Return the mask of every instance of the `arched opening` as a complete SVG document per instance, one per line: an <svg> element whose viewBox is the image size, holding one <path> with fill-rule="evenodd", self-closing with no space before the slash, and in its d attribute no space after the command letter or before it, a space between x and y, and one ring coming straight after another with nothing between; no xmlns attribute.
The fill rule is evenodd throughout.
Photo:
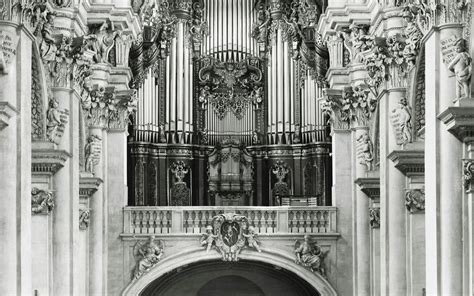
<svg viewBox="0 0 474 296"><path fill-rule="evenodd" d="M203 261L190 264L173 270L152 281L140 294L142 296L173 296L177 295L196 296L215 296L219 295L240 296L248 295L255 296L316 296L321 295L313 286L293 273L285 269L266 263L247 260L242 260L238 262L228 263L216 260L211 261Z"/></svg>
<svg viewBox="0 0 474 296"><path fill-rule="evenodd" d="M213 279L209 281L202 287L201 287L197 293L197 296L221 296L223 291L227 291L225 295L232 296L239 296L243 295L250 296L265 296L265 295L261 288L251 281L243 277L239 276L231 275L223 276Z"/></svg>

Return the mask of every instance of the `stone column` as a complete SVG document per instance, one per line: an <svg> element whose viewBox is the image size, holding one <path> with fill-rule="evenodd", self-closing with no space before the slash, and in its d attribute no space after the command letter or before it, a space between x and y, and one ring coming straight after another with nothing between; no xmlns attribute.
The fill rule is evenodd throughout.
<svg viewBox="0 0 474 296"><path fill-rule="evenodd" d="M433 29L425 38L426 76L426 102L425 170L426 190L426 253L426 283L427 295L463 295L462 280L463 276L462 219L462 189L461 180L462 164L461 159L463 144L453 135L448 130L447 126L441 123L438 119L439 114L452 105L455 97L456 82L454 77L443 62L442 50L449 49L451 40L461 37L461 25L441 25L439 29Z"/></svg>
<svg viewBox="0 0 474 296"><path fill-rule="evenodd" d="M355 270L354 285L355 283L354 295L370 295L370 251L369 214L369 200L367 196L354 181L360 178L366 177L368 167L365 161L363 152L361 152L361 145L364 145L365 137L369 137L369 131L368 127L359 126L352 129L352 169L353 199L353 203L355 210L355 219L354 221L355 235L354 247L356 255L354 259Z"/></svg>
<svg viewBox="0 0 474 296"><path fill-rule="evenodd" d="M0 71L0 181L0 196L4 198L0 203L0 264L1 268L0 277L0 295L14 295L31 294L31 193L31 163L31 53L33 36L26 30L13 23L5 21L0 21L0 30L4 36L3 42L6 67ZM6 54L9 46L14 54ZM7 35L10 42L6 41Z"/></svg>

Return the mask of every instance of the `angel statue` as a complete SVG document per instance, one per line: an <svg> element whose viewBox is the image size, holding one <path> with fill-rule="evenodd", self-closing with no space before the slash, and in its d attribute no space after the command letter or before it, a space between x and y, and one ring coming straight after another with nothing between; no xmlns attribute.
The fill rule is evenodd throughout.
<svg viewBox="0 0 474 296"><path fill-rule="evenodd" d="M211 225L208 225L206 228L206 233L203 234L201 238L200 242L202 246L206 246L206 252L210 252L209 251L215 243L216 239L218 236L214 234L213 233L213 229Z"/></svg>
<svg viewBox="0 0 474 296"><path fill-rule="evenodd" d="M262 252L259 246L260 243L257 237L257 234L254 227L253 226L249 226L248 231L248 233L243 233L243 236L246 238L248 246L255 249L259 252Z"/></svg>
<svg viewBox="0 0 474 296"><path fill-rule="evenodd" d="M148 241L144 242L139 240L134 246L133 251L135 258L137 258L137 263L134 270L133 277L135 280L141 277L145 273L149 271L152 267L158 263L163 255L164 251L164 244L162 240L158 240L158 245L155 241L155 236L150 236Z"/></svg>
<svg viewBox="0 0 474 296"><path fill-rule="evenodd" d="M306 267L310 268L311 271L320 273L323 277L326 273L324 266L323 261L329 251L322 251L321 247L315 242L311 242L311 239L309 235L304 235L304 241L302 242L298 240L295 243L295 250L296 257L295 262Z"/></svg>

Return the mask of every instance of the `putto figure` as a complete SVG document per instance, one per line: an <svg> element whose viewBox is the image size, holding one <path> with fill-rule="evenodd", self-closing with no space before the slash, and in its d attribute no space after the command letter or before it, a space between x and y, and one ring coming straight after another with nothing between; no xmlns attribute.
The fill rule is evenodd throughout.
<svg viewBox="0 0 474 296"><path fill-rule="evenodd" d="M295 243L295 256L296 254L295 262L308 268L313 272L319 272L322 276L326 277L326 271L323 263L324 259L329 251L322 251L321 247L315 242L311 242L311 238L308 234L304 236L304 241L302 242L298 240Z"/></svg>
<svg viewBox="0 0 474 296"><path fill-rule="evenodd" d="M248 233L243 233L243 235L246 239L247 241L247 245L252 248L256 249L258 252L262 252L259 246L259 242L260 243L257 237L258 234L256 232L254 227L252 226L251 225L248 229Z"/></svg>
<svg viewBox="0 0 474 296"><path fill-rule="evenodd" d="M206 233L202 235L201 240L201 242L200 240L202 246L206 246L206 252L210 252L209 251L215 243L216 239L218 236L213 233L213 229L212 226L208 225L206 228Z"/></svg>
<svg viewBox="0 0 474 296"><path fill-rule="evenodd" d="M456 90L456 95L455 102L461 99L469 97L469 83L471 78L472 70L472 60L470 56L467 51L466 40L461 38L455 42L456 50L457 54L448 66L449 70L455 73L457 85Z"/></svg>
<svg viewBox="0 0 474 296"><path fill-rule="evenodd" d="M149 271L152 267L158 263L163 255L164 251L164 245L163 241L159 240L157 245L155 241L155 236L150 236L148 241L146 242L137 241L134 247L134 254L137 259L137 263L133 275L133 277L135 280L139 278L145 273Z"/></svg>

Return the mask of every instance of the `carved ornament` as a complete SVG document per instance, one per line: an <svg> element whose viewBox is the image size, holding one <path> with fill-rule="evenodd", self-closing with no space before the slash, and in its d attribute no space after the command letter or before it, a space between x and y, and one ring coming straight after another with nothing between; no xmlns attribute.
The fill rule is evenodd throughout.
<svg viewBox="0 0 474 296"><path fill-rule="evenodd" d="M376 207L373 207L369 209L369 223L372 229L373 228L380 228L380 208Z"/></svg>
<svg viewBox="0 0 474 296"><path fill-rule="evenodd" d="M59 144L61 138L64 133L66 124L67 124L69 116L69 111L66 109L62 109L64 110L59 109L59 104L56 98L50 96L49 107L47 114L47 129L46 133L48 140L56 144Z"/></svg>
<svg viewBox="0 0 474 296"><path fill-rule="evenodd" d="M85 162L84 167L85 171L94 174L95 172L95 167L99 164L101 156L102 150L102 142L101 138L96 135L92 135L88 137L87 142L84 149L85 158Z"/></svg>
<svg viewBox="0 0 474 296"><path fill-rule="evenodd" d="M413 138L412 113L411 107L409 106L406 98L401 98L398 107L392 110L392 114L390 115L390 119L395 135L397 145L405 145L412 142Z"/></svg>
<svg viewBox="0 0 474 296"><path fill-rule="evenodd" d="M79 226L80 230L86 230L88 227L90 223L90 209L80 209L79 212Z"/></svg>
<svg viewBox="0 0 474 296"><path fill-rule="evenodd" d="M357 141L356 145L356 149L357 157L359 160L360 164L366 165L368 171L372 171L372 166L374 159L374 149L373 144L370 138L368 131L365 131L361 134L360 134L356 140Z"/></svg>
<svg viewBox="0 0 474 296"><path fill-rule="evenodd" d="M464 160L463 165L463 181L464 189L467 191L471 191L473 187L474 183L474 160Z"/></svg>
<svg viewBox="0 0 474 296"><path fill-rule="evenodd" d="M187 165L182 161L177 161L172 164L170 171L173 173L175 179L173 185L171 189L171 206L185 206L189 205L190 194L190 190L187 184L184 180L185 176L189 173L189 169Z"/></svg>
<svg viewBox="0 0 474 296"><path fill-rule="evenodd" d="M425 210L425 191L422 189L412 189L407 191L405 195L405 205L407 209L410 213L412 213Z"/></svg>
<svg viewBox="0 0 474 296"><path fill-rule="evenodd" d="M227 214L221 214L213 217L211 224L206 229L206 233L200 238L201 245L206 247L207 253L211 248L215 248L222 256L222 261L238 261L240 252L246 247L256 250L261 253L260 242L257 237L258 235L256 232L254 227L250 225L248 219L244 216L233 213L229 213Z"/></svg>
<svg viewBox="0 0 474 296"><path fill-rule="evenodd" d="M35 214L40 214L47 215L53 210L55 205L54 201L53 194L51 191L47 191L36 188L33 188L31 192L31 203L32 213Z"/></svg>

